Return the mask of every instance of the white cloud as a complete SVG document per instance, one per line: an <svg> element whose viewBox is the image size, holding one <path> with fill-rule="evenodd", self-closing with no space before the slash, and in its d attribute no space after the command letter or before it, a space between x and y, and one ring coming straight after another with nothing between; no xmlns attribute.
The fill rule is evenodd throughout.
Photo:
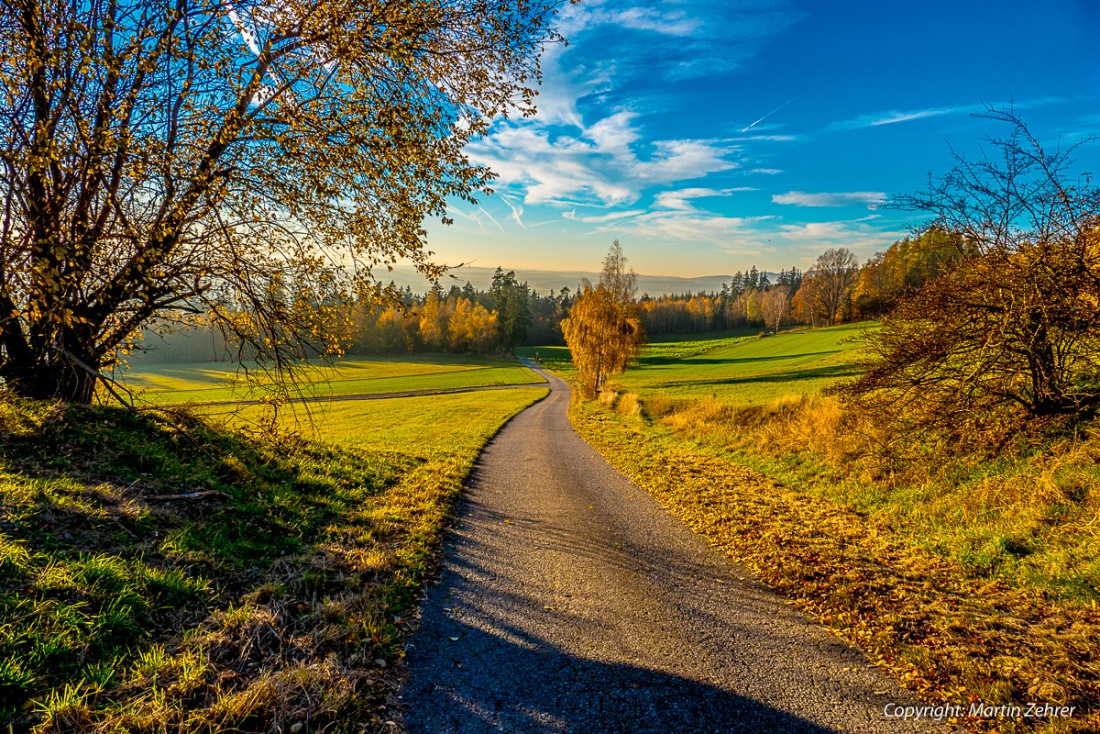
<svg viewBox="0 0 1100 734"><path fill-rule="evenodd" d="M563 124L577 127L581 125L581 117L577 110L577 100L607 88L611 83L611 68L607 66L596 66L574 67L568 72L563 66L563 57L569 51L563 45L547 47L541 58L543 77L536 100L538 111L537 117L529 122L536 124Z"/></svg>
<svg viewBox="0 0 1100 734"><path fill-rule="evenodd" d="M631 220L624 229L641 236L664 240L698 242L707 242L715 244L724 244L738 239L758 243L758 239L755 235L755 225L770 219L770 217L733 217L716 215L708 212L690 211L664 211L662 212L651 212Z"/></svg>
<svg viewBox="0 0 1100 734"><path fill-rule="evenodd" d="M869 126L879 126L909 121L950 114L954 111L950 108L942 108L938 109L928 109L909 112L898 112L890 113L884 117L874 119L869 122Z"/></svg>
<svg viewBox="0 0 1100 734"><path fill-rule="evenodd" d="M694 199L712 197L724 197L736 192L754 191L756 188L743 186L723 189L718 189L694 187L676 190L672 190L659 192L655 199L654 205L659 208L686 211L695 210L695 206L690 201Z"/></svg>
<svg viewBox="0 0 1100 734"><path fill-rule="evenodd" d="M511 211L511 217L518 225L521 229L525 228L522 218L524 210L522 206L513 203L507 196L501 195L501 198Z"/></svg>
<svg viewBox="0 0 1100 734"><path fill-rule="evenodd" d="M663 13L650 7L638 6L607 14L605 23L636 30L649 31L664 35L679 37L691 36L700 30L701 24L698 18L690 18L682 11Z"/></svg>
<svg viewBox="0 0 1100 734"><path fill-rule="evenodd" d="M620 111L605 118L586 128L580 124L576 126L581 128L583 137L592 143L594 147L602 153L629 157L633 157L631 146L639 140L640 134L633 124L637 116L633 113L628 111Z"/></svg>
<svg viewBox="0 0 1100 734"><path fill-rule="evenodd" d="M828 129L833 130L853 130L900 123L933 117L966 112L975 110L973 106L963 107L944 107L905 111L889 111L866 114L832 124Z"/></svg>
<svg viewBox="0 0 1100 734"><path fill-rule="evenodd" d="M635 217L645 214L647 210L636 209L616 212L601 215L576 216L575 210L562 214L568 219L593 224L601 224L618 221Z"/></svg>
<svg viewBox="0 0 1100 734"><path fill-rule="evenodd" d="M499 177L499 184L515 189L525 189L524 203L531 205L542 203L561 203L594 198L600 205L617 205L636 201L644 188L699 178L736 168L739 164L731 158L741 149L715 141L687 139L654 141L647 156L642 154L642 136L635 125L636 115L627 111L618 111L589 125L568 126L525 123L506 123L487 139L475 142L467 148L472 161L489 166Z"/></svg>
<svg viewBox="0 0 1100 734"><path fill-rule="evenodd" d="M692 198L727 196L737 188L706 188L715 175L740 169L746 148L758 141L789 141L797 136L766 133L772 118L790 102L775 108L746 128L753 134L730 138L727 131L713 130L717 137L681 136L679 130L654 135L657 118L647 115L667 111L650 96L631 94L625 103L623 93L640 87L641 76L693 76L677 65L702 63L694 76L705 76L731 69L752 58L765 42L799 19L786 0L728 0L718 5L706 0L683 0L657 5L634 0L586 0L584 4L564 6L558 18L560 30L571 44L548 47L542 59L543 79L535 118L498 121L488 135L465 149L472 162L487 166L498 175L494 188L511 198L506 201L516 224L522 226L523 204L534 214L540 204L573 211L560 214L567 220L609 226L629 220L631 216L581 214L592 207L630 208L650 193L665 188L682 188L657 200L657 207L690 211Z"/></svg>
<svg viewBox="0 0 1100 734"><path fill-rule="evenodd" d="M578 46L598 37L606 54L626 67L638 67L638 60L660 58L660 66L645 64L648 72L659 74L667 81L698 78L742 68L755 57L766 43L803 17L787 0L726 0L718 4L710 0L678 0L662 3L645 2L641 0L585 0L564 7L558 17L558 28L571 45ZM608 27L615 28L614 39L608 46L608 34L601 32Z"/></svg>
<svg viewBox="0 0 1100 734"><path fill-rule="evenodd" d="M905 228L896 221L885 221L876 214L849 220L814 222L786 223L775 216L734 217L694 208L683 209L668 208L644 213L631 212L631 217L608 222L592 234L611 232L650 239L669 244L680 242L707 243L724 252L740 255L785 252L798 259L794 264L809 268L824 250L837 247L847 247L863 260L875 252L886 249L892 242L905 235Z"/></svg>
<svg viewBox="0 0 1100 734"><path fill-rule="evenodd" d="M606 205L626 202L635 196L633 189L613 180L598 162L609 155L601 156L600 151L591 142L564 136L552 139L548 130L529 125L512 125L499 130L492 138L470 145L467 150L473 162L487 165L498 174L498 185L526 191L524 202L530 204L564 201L571 197L594 198Z"/></svg>
<svg viewBox="0 0 1100 734"><path fill-rule="evenodd" d="M486 210L482 206L477 206L478 210L503 233L504 229L498 221ZM475 220L484 227L480 219L477 215L471 215Z"/></svg>
<svg viewBox="0 0 1100 734"><path fill-rule="evenodd" d="M493 216L481 206L477 206L475 211L468 212L458 208L453 208L449 213L477 224L479 230L486 231L485 222L486 218L503 233L503 228Z"/></svg>
<svg viewBox="0 0 1100 734"><path fill-rule="evenodd" d="M641 181L657 183L668 183L702 177L711 173L729 170L738 167L739 163L729 161L726 156L739 151L736 147L723 146L715 141L695 140L667 140L654 142L656 152L650 161L639 161L635 163L632 173Z"/></svg>
<svg viewBox="0 0 1100 734"><path fill-rule="evenodd" d="M755 142L759 141L782 142L789 142L803 140L805 136L789 134L755 134L736 137L731 139L732 142Z"/></svg>
<svg viewBox="0 0 1100 734"><path fill-rule="evenodd" d="M868 259L874 252L885 250L892 242L906 235L905 229L896 222L883 222L874 215L852 220L782 224L771 235L784 242L786 247L802 252L802 265L811 266L818 256L827 249L841 247L849 249L862 259Z"/></svg>
<svg viewBox="0 0 1100 734"><path fill-rule="evenodd" d="M798 191L791 191L784 194L777 194L772 196L772 202L777 204L810 207L832 207L856 205L862 204L874 209L886 200L886 192L845 192L823 193L810 193Z"/></svg>
<svg viewBox="0 0 1100 734"><path fill-rule="evenodd" d="M586 0L585 2L564 7L558 17L558 29L568 39L574 39L586 32L594 30L602 26L611 26L676 38L683 38L715 35L715 30L702 20L706 15L707 3L689 0L676 3L682 8L671 10L664 10L653 7L652 3L640 2L632 5L622 0ZM742 24L734 30L738 36L750 37L761 32L760 24L742 14ZM741 3L729 0L726 7L734 7ZM768 17L767 24L772 25L776 19ZM754 0L758 9L761 4Z"/></svg>

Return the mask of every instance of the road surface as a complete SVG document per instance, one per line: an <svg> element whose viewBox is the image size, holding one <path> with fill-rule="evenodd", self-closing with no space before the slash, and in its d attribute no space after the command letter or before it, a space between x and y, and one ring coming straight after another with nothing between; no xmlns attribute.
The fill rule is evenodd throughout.
<svg viewBox="0 0 1100 734"><path fill-rule="evenodd" d="M569 389L560 379L539 370L550 381L551 395L514 418L487 447L473 473L444 546L442 577L426 591L420 627L408 647L409 678L402 692L407 730L417 734L500 732L660 733L750 732L944 732L947 725L884 717L886 707L915 704L913 697L868 664L862 654L806 618L756 581L750 572L710 546L609 465L575 433L567 418Z"/></svg>

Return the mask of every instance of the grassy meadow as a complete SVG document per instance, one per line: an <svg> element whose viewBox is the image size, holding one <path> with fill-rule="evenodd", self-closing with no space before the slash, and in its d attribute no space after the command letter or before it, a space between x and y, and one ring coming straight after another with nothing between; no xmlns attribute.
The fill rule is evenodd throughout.
<svg viewBox="0 0 1100 734"><path fill-rule="evenodd" d="M355 395L373 395L395 392L443 390L541 382L539 378L514 360L471 356L438 354L434 355L414 355L366 357L346 356L330 364L312 363L302 371L291 392L305 398L316 397L326 398ZM220 363L207 363L172 365L146 364L138 362L134 367L121 373L120 382L142 402L160 405L238 401L257 397L256 386L249 383L246 371ZM269 381L253 367L253 375L260 387Z"/></svg>
<svg viewBox="0 0 1100 734"><path fill-rule="evenodd" d="M814 394L837 379L854 375L857 371L852 362L856 349L852 342L865 326L847 325L828 329L783 332L769 337L745 336L714 340L660 342L649 345L639 359L638 368L613 378L619 390L634 393L643 398L658 396L668 399L697 399L709 397L731 404L744 405L762 404L793 393Z"/></svg>
<svg viewBox="0 0 1100 734"><path fill-rule="evenodd" d="M317 731L340 732L378 731L392 715L395 664L413 624L418 591L439 545L444 519L482 447L508 418L547 393L537 386L493 390L312 404L309 422L299 413L281 416L276 430L259 435L249 427L265 424L264 406L210 407L200 414L150 408L137 415L117 407L81 408L9 400L0 405L0 630L0 732ZM341 365L350 392L363 392L372 379L409 390L483 385L489 379L532 382L533 374L517 365L445 358ZM166 379L187 387L222 378L201 369L162 370L141 376L169 396ZM401 372L410 363L420 372Z"/></svg>
<svg viewBox="0 0 1100 734"><path fill-rule="evenodd" d="M1100 668L1094 654L1100 647L1100 524L1100 432L1094 427L1074 438L1055 438L993 456L960 455L906 463L885 463L875 458L874 431L821 389L854 373L861 325L757 336L648 344L635 367L614 378L596 402L575 402L571 416L579 431L614 464L710 540L753 568L761 578L868 652L872 660L929 700L994 703L1049 701L1078 706L1075 717L1050 721L965 721L968 728L1004 731L1096 731L1100 726ZM564 367L567 351L539 347L540 359L550 367Z"/></svg>

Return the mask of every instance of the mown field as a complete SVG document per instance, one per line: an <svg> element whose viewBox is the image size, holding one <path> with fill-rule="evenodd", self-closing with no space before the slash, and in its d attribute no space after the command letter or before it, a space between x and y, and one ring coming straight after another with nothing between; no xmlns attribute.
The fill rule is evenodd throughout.
<svg viewBox="0 0 1100 734"><path fill-rule="evenodd" d="M541 382L539 378L514 360L439 354L342 358L331 364L315 363L306 368L291 387L290 394L307 398L438 390ZM249 382L247 370L219 363L168 365L144 364L140 362L120 375L121 384L132 390L139 401L161 405L234 401L257 397L256 387L264 385L270 381L252 365L252 374L255 384Z"/></svg>
<svg viewBox="0 0 1100 734"><path fill-rule="evenodd" d="M284 415L275 433L256 434L253 427L265 424L262 406L252 405L228 413L222 405L201 415L150 409L136 415L119 407L81 408L4 400L0 410L0 731L72 732L379 731L394 712L394 668L412 624L417 594L439 544L443 520L483 445L507 419L547 393L538 385L489 391L311 404L309 421L301 413ZM446 360L416 362L427 382L445 375L449 387L482 386L485 371L533 380L531 372L512 365ZM359 373L415 390L424 385L394 361L357 362ZM193 386L210 376L174 369L171 379Z"/></svg>
<svg viewBox="0 0 1100 734"><path fill-rule="evenodd" d="M870 658L930 701L997 704L1044 701L1076 707L1074 716L1049 720L965 719L968 729L998 731L1100 731L1100 659L1100 561L1095 550L1100 546L1100 431L1095 427L996 455L943 457L940 461L885 465L869 450L867 426L820 390L856 372L859 325L769 336L649 344L632 370L615 377L597 402L575 402L571 416L579 431L614 464L710 540L754 569L764 580L867 652ZM570 374L565 350L538 348L542 362Z"/></svg>

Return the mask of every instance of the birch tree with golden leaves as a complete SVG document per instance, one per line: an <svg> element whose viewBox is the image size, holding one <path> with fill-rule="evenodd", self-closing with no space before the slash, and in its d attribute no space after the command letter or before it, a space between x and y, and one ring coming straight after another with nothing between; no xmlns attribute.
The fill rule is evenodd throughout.
<svg viewBox="0 0 1100 734"><path fill-rule="evenodd" d="M230 335L245 354L281 372L301 357L338 351L336 323L351 297L392 297L373 275L404 258L430 277L441 273L426 245L425 218L446 219L447 200L469 200L489 190L492 173L467 161L462 148L503 114L532 114L540 50L556 38L551 26L557 0L281 0L8 0L0 8L0 375L16 394L89 403L99 380L142 328L200 314Z"/></svg>
<svg viewBox="0 0 1100 734"><path fill-rule="evenodd" d="M607 376L622 373L637 356L645 342L645 332L638 307L634 299L636 277L632 271L626 271L626 259L622 254L620 243L616 240L604 261L600 282L595 288L588 282L583 283L582 292L573 305L568 316L561 324L563 335L579 374L582 392L587 397L592 397L600 391Z"/></svg>

